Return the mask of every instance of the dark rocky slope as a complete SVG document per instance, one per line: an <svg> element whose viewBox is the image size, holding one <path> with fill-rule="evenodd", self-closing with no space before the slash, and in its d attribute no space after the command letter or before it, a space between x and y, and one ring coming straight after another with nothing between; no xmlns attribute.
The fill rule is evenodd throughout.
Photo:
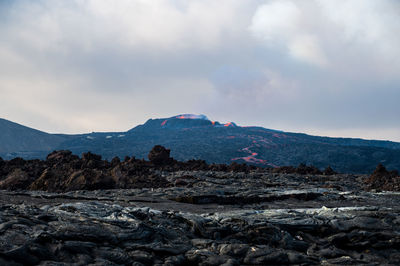
<svg viewBox="0 0 400 266"><path fill-rule="evenodd" d="M400 143L393 142L343 138L334 138L311 136L305 134L291 133L268 129L260 127L241 127L232 122L224 124L209 120L205 116L187 115L179 115L174 117L159 119L150 119L145 123L125 132L94 133L77 135L52 135L15 125L8 121L6 126L12 131L0 134L0 156L6 159L21 157L27 159L44 159L49 152L55 149L60 150L70 150L77 155L90 151L110 160L116 156L123 158L127 156L134 156L139 159L146 158L148 151L155 145L159 144L168 147L172 150L172 156L178 160L183 161L191 159L204 160L209 163L228 164L232 162L243 163L265 167L271 167L289 165L310 164L322 169L330 165L339 172L354 173L370 173L378 163L384 163L388 168L400 170ZM0 122L0 131L2 127Z"/></svg>
<svg viewBox="0 0 400 266"><path fill-rule="evenodd" d="M191 213L174 210L160 210L137 206L134 199L129 206L84 200L80 195L87 197L86 193L76 193L62 203L36 204L2 204L0 223L0 264L5 265L290 265L398 265L400 261L400 242L398 214L398 207L390 209L385 207L333 208L298 208L292 205L285 209L225 211L214 212L215 208L209 208L213 213ZM28 202L30 197L47 197L46 193L27 194L23 199ZM95 197L113 197L113 193L99 193ZM125 191L126 195L133 195L136 191ZM2 191L0 196L14 196L11 194L5 195Z"/></svg>
<svg viewBox="0 0 400 266"><path fill-rule="evenodd" d="M156 144L148 155L149 161L126 156L123 161L115 156L111 161L103 160L101 156L90 152L84 153L79 157L66 150L56 151L49 154L45 160L25 160L21 158L17 158L7 161L0 159L0 189L17 190L40 190L52 192L61 192L77 190L113 189L128 188L144 188L149 187L153 188L174 186L164 178L163 172L190 171L242 172L246 173L255 172L270 174L289 174L329 176L338 174L329 166L323 172L316 167L301 164L297 167L287 166L272 168L264 168L233 162L229 165L221 164L208 164L203 160L191 160L184 162L177 161L170 156L170 150ZM398 172L394 170L389 172L380 163L371 176L364 181L366 189L389 190L400 191L400 178ZM187 184L186 180L181 180L182 184Z"/></svg>
<svg viewBox="0 0 400 266"><path fill-rule="evenodd" d="M225 165L209 165L202 161L179 162L171 158L167 149L157 146L149 153L150 162L127 157L122 161L116 158L109 163L93 153L86 153L80 158L67 151L59 151L49 154L46 161L16 159L9 161L0 161L1 185L4 190L0 190L0 265L365 265L400 265L400 193L383 191L383 189L399 189L395 185L399 178L396 172L389 172L380 165L373 175L338 174L328 167L324 173L311 166L288 167L269 169L237 164Z"/></svg>
<svg viewBox="0 0 400 266"><path fill-rule="evenodd" d="M67 140L67 136L50 134L37 130L0 118L0 156L12 158L20 156L27 158L41 158L57 147L63 142Z"/></svg>
<svg viewBox="0 0 400 266"><path fill-rule="evenodd" d="M105 158L110 160L114 155L122 158L126 155L133 155L138 158L146 158L148 151L155 145L159 144L171 148L172 156L178 160L183 161L194 158L207 161L209 163L229 164L233 162L244 163L266 167L271 167L289 165L297 165L301 163L312 164L319 168L323 168L330 165L339 172L354 173L370 173L378 163L383 163L390 168L400 170L400 143L385 141L370 141L358 139L350 139L319 137L302 134L290 133L258 127L241 127L232 123L222 124L205 119L195 119L178 116L164 119L150 119L144 124L123 133L99 133L87 134L63 143L59 148L70 150L77 154L89 151L100 154Z"/></svg>

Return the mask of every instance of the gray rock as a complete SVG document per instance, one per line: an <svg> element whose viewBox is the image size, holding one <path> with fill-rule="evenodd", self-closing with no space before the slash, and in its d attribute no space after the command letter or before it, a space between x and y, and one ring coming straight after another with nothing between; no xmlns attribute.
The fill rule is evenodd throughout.
<svg viewBox="0 0 400 266"><path fill-rule="evenodd" d="M63 193L53 193L37 191L0 191L0 264L29 265L241 265L293 264L298 265L328 264L341 264L399 265L400 229L400 199L397 193L373 193L360 190L362 179L349 176L310 176L306 181L304 176L260 173L233 173L209 171L191 171L169 172L165 170L158 170L152 174L165 178L171 182L181 178L189 181L192 187L166 187L158 188L72 191ZM203 199L218 199L218 203L203 204L176 202L167 199L181 197ZM330 188L323 188L325 180L329 179ZM319 197L306 196L315 194Z"/></svg>
<svg viewBox="0 0 400 266"><path fill-rule="evenodd" d="M220 244L218 248L220 254L225 255L227 255L237 257L241 257L245 255L248 251L249 249L249 245L247 244Z"/></svg>
<svg viewBox="0 0 400 266"><path fill-rule="evenodd" d="M264 247L262 248L252 248L247 254L243 261L244 263L249 264L259 265L278 264L285 264L289 263L289 259L287 253L282 250L269 248L270 247Z"/></svg>

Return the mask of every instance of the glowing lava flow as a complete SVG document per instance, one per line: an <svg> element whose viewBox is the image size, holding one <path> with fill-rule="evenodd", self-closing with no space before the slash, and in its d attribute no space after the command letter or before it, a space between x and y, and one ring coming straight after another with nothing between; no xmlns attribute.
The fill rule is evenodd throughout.
<svg viewBox="0 0 400 266"><path fill-rule="evenodd" d="M251 155L244 157L239 157L231 159L232 161L239 160L244 160L245 162L259 164L269 165L273 166L265 160L259 159L255 157L259 154L255 152L253 152L249 149L253 147L254 146L250 146L250 147L243 148L242 151L249 153Z"/></svg>
<svg viewBox="0 0 400 266"><path fill-rule="evenodd" d="M248 163L259 164L266 165L274 167L278 167L278 166L268 162L268 161L261 159L256 158L257 155L258 157L258 153L251 150L252 148L257 147L263 147L257 142L259 141L254 140L254 137L252 136L247 136L251 139L253 139L252 143L254 144L250 146L242 149L240 150L249 154L249 156L241 157L239 157L231 159L233 161L239 160L243 160ZM261 142L267 142L263 139L261 139Z"/></svg>
<svg viewBox="0 0 400 266"><path fill-rule="evenodd" d="M167 122L167 120L164 120L161 124L161 126L164 126Z"/></svg>

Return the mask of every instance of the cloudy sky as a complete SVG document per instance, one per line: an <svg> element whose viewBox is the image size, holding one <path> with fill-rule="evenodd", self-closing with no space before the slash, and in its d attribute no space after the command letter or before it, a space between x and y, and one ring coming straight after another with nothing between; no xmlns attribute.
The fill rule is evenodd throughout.
<svg viewBox="0 0 400 266"><path fill-rule="evenodd" d="M349 0L343 1L321 0L120 0L0 0L0 117L49 132L79 133L95 131L122 131L144 122L149 118L167 117L182 113L205 114L211 119L223 122L234 121L241 125L259 125L269 128L331 136L346 136L379 139L400 140L400 0Z"/></svg>

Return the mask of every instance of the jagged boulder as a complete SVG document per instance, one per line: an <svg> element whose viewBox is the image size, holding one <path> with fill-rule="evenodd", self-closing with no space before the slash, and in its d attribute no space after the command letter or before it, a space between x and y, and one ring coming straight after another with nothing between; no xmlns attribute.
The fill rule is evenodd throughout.
<svg viewBox="0 0 400 266"><path fill-rule="evenodd" d="M57 192L62 190L61 186L64 179L64 175L58 176L55 170L53 169L47 168L43 172L38 179L36 179L33 183L29 185L28 189L31 190L39 190Z"/></svg>
<svg viewBox="0 0 400 266"><path fill-rule="evenodd" d="M400 191L400 177L398 171L394 170L393 171L389 171L381 164L379 164L375 170L365 182L367 185L367 189L387 190L394 191Z"/></svg>
<svg viewBox="0 0 400 266"><path fill-rule="evenodd" d="M82 160L85 161L91 161L89 160L97 161L101 161L101 155L98 155L91 152L86 152L88 153L83 153L82 156Z"/></svg>
<svg viewBox="0 0 400 266"><path fill-rule="evenodd" d="M33 182L34 178L24 171L19 168L15 168L11 173L9 173L5 179L0 181L0 189L5 189L12 190L23 189L31 183Z"/></svg>
<svg viewBox="0 0 400 266"><path fill-rule="evenodd" d="M148 156L149 161L156 165L165 165L171 163L173 160L174 159L170 157L170 150L160 145L155 145L149 153Z"/></svg>
<svg viewBox="0 0 400 266"><path fill-rule="evenodd" d="M54 168L54 169L59 169L59 171L57 170L58 174L64 175L63 172L65 171L69 172L70 169L80 169L82 164L82 160L76 155L72 154L72 152L68 150L57 150L59 151L54 151L47 156L46 159L47 166Z"/></svg>
<svg viewBox="0 0 400 266"><path fill-rule="evenodd" d="M23 158L17 157L13 159L8 162L8 166L10 167L21 168L25 165L26 161Z"/></svg>
<svg viewBox="0 0 400 266"><path fill-rule="evenodd" d="M83 190L107 189L111 189L115 187L115 184L111 177L102 173L101 171L90 169L84 169L84 170L73 172L68 178L65 182L64 187L65 187L64 191Z"/></svg>
<svg viewBox="0 0 400 266"><path fill-rule="evenodd" d="M319 169L314 166L307 166L306 164L302 163L296 168L296 173L303 175L311 174L315 175L319 175L323 173L319 170Z"/></svg>
<svg viewBox="0 0 400 266"><path fill-rule="evenodd" d="M323 172L324 175L333 175L338 174L330 167L332 166L328 166L328 168L327 166Z"/></svg>
<svg viewBox="0 0 400 266"><path fill-rule="evenodd" d="M299 167L287 166L283 166L275 168L271 171L274 173L292 174L309 175L321 175L322 173L317 167L310 165L312 166L307 166L306 164L302 163L297 166Z"/></svg>
<svg viewBox="0 0 400 266"><path fill-rule="evenodd" d="M89 152L82 154L82 160L83 164L81 168L83 169L88 168L92 169L99 168L104 168L105 166L105 161L102 161L102 159L101 155L99 155Z"/></svg>
<svg viewBox="0 0 400 266"><path fill-rule="evenodd" d="M5 171L4 167L6 164L4 160L0 157L0 180L2 179L5 173Z"/></svg>
<svg viewBox="0 0 400 266"><path fill-rule="evenodd" d="M67 173L61 176L56 173L58 172L54 169L46 169L40 177L32 183L29 187L30 190L39 190L55 192L81 190L109 189L114 188L115 184L111 177L102 173L101 171L90 169L79 170Z"/></svg>
<svg viewBox="0 0 400 266"><path fill-rule="evenodd" d="M111 161L111 166L114 167L120 164L121 162L119 157L114 157Z"/></svg>
<svg viewBox="0 0 400 266"><path fill-rule="evenodd" d="M60 150L58 151L56 150L47 155L46 160L51 161L62 161L69 158L72 154L72 152L68 150Z"/></svg>

